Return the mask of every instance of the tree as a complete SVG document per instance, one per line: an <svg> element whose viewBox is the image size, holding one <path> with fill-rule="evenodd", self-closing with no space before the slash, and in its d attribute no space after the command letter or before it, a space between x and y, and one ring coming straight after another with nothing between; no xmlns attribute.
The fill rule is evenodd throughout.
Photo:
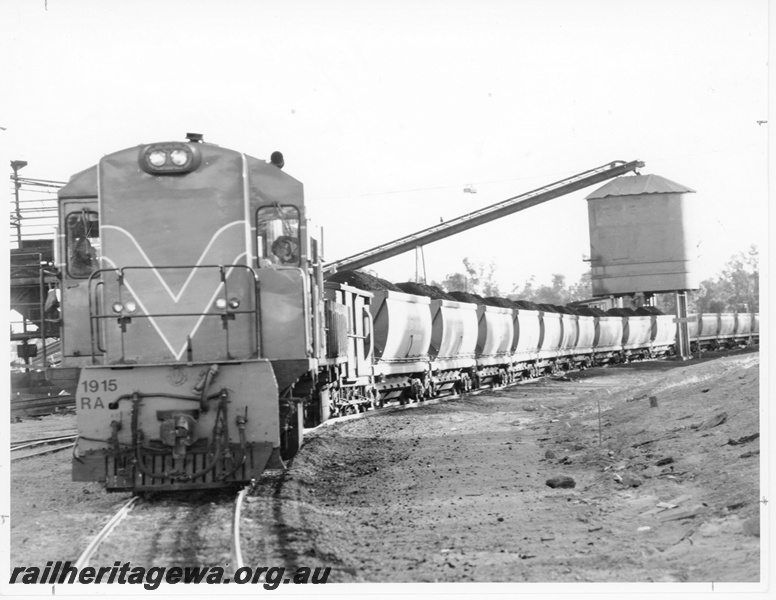
<svg viewBox="0 0 776 600"><path fill-rule="evenodd" d="M699 290L688 295L688 311L706 313L733 312L759 312L759 252L756 245L752 245L747 251L738 253L732 256L718 275L701 281ZM676 314L675 294L657 294L656 299L656 306L666 314Z"/></svg>
<svg viewBox="0 0 776 600"><path fill-rule="evenodd" d="M757 245L751 245L748 251L739 253L732 256L718 276L701 282L701 289L695 296L695 309L701 312L724 312L728 311L739 312L759 312L759 251Z"/></svg>
<svg viewBox="0 0 776 600"><path fill-rule="evenodd" d="M580 277L578 282L569 286L566 282L566 276L562 274L553 274L549 285L535 286L535 276L530 277L522 286L516 285L508 297L514 300L525 300L537 303L564 305L575 301L589 299L592 295L592 274L590 269Z"/></svg>
<svg viewBox="0 0 776 600"><path fill-rule="evenodd" d="M467 277L462 273L453 273L447 275L441 283L432 280L431 285L438 287L448 292L459 291L466 292L468 287Z"/></svg>
<svg viewBox="0 0 776 600"><path fill-rule="evenodd" d="M483 263L475 263L467 257L462 260L464 267L465 273L449 273L441 283L434 281L431 284L439 287L448 292L457 291L462 291L480 295L486 297L499 295L499 289L494 277L496 269L495 263L491 262L486 265Z"/></svg>

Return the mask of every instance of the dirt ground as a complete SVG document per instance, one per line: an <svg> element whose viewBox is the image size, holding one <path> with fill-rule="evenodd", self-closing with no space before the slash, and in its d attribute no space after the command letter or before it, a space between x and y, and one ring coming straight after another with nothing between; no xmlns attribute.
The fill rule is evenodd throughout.
<svg viewBox="0 0 776 600"><path fill-rule="evenodd" d="M329 582L758 582L766 573L760 573L760 513L767 509L760 489L759 353L747 352L687 363L655 361L595 369L427 405L388 409L360 418L332 422L311 433L289 472L269 474L258 482L245 508L243 542L246 564L332 566ZM73 560L129 494L106 494L98 484L71 483L69 454L60 453L13 462L11 476L11 565L42 565L49 560ZM69 415L11 424L12 440L74 429L75 418ZM548 487L548 479L572 477L575 487Z"/></svg>
<svg viewBox="0 0 776 600"><path fill-rule="evenodd" d="M758 384L759 354L750 353L698 363L648 362L587 371L408 410L396 410L364 419L333 423L311 435L278 492L277 484L259 487L251 507L254 520L269 512L283 532L285 560L297 563L333 565L332 580L366 582L757 582L760 578L760 525ZM548 479L565 476L574 479L574 488L549 488Z"/></svg>

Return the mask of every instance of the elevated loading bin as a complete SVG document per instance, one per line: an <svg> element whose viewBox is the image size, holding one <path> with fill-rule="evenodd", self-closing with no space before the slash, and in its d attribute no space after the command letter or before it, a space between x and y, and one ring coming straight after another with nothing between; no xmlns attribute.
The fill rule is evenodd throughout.
<svg viewBox="0 0 776 600"><path fill-rule="evenodd" d="M693 189L656 175L636 175L614 179L587 196L588 204L592 276L592 292L594 296L631 294L635 292L663 292L698 289L700 280L695 267L700 239L698 222L699 210Z"/></svg>

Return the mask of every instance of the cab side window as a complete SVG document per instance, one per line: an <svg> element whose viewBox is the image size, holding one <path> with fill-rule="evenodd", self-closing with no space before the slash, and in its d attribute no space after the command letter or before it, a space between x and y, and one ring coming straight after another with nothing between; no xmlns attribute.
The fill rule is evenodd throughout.
<svg viewBox="0 0 776 600"><path fill-rule="evenodd" d="M74 278L88 278L93 271L99 268L98 261L100 241L99 236L99 224L97 212L84 209L68 215L66 221L67 269L69 275Z"/></svg>
<svg viewBox="0 0 776 600"><path fill-rule="evenodd" d="M299 218L298 208L291 206L273 205L260 207L257 212L257 253L258 263L260 267L275 265L296 266L300 265Z"/></svg>

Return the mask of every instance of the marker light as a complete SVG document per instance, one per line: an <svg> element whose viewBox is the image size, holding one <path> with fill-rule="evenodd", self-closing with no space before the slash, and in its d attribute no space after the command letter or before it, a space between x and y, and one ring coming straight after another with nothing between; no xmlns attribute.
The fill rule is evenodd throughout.
<svg viewBox="0 0 776 600"><path fill-rule="evenodd" d="M123 304L120 302L114 302L111 307L111 308L115 313L120 314L123 310Z"/></svg>
<svg viewBox="0 0 776 600"><path fill-rule="evenodd" d="M127 301L124 305L124 309L126 312L131 314L136 312L137 309L137 305L134 301L130 300L131 301Z"/></svg>
<svg viewBox="0 0 776 600"><path fill-rule="evenodd" d="M224 298L219 298L215 301L215 305L217 309L223 310L227 308L228 304L226 299Z"/></svg>
<svg viewBox="0 0 776 600"><path fill-rule="evenodd" d="M239 308L240 304L240 303L239 299L235 298L231 298L228 302L228 307L231 309L235 309Z"/></svg>

